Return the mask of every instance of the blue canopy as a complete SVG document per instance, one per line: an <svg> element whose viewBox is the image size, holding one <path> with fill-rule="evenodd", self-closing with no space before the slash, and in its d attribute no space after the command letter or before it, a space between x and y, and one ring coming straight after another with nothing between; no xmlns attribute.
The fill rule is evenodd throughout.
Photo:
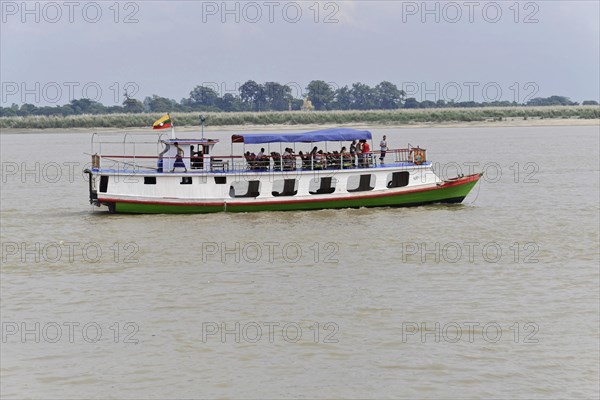
<svg viewBox="0 0 600 400"><path fill-rule="evenodd" d="M257 144L283 142L291 143L300 142L305 143L329 141L371 140L372 136L370 132L365 130L364 131L347 128L334 128L308 132L304 133L288 134L250 134L232 135L232 143L238 143Z"/></svg>

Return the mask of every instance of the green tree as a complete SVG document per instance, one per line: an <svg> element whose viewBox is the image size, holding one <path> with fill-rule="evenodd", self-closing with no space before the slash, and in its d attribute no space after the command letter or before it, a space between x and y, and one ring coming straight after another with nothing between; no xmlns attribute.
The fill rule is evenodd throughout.
<svg viewBox="0 0 600 400"><path fill-rule="evenodd" d="M19 116L24 116L33 115L37 107L35 105L27 103L23 103L20 107L18 111L15 113Z"/></svg>
<svg viewBox="0 0 600 400"><path fill-rule="evenodd" d="M572 101L567 97L554 95L546 98L542 98L540 97L531 99L527 103L528 106L541 106L564 105L577 105L578 103Z"/></svg>
<svg viewBox="0 0 600 400"><path fill-rule="evenodd" d="M241 101L239 97L234 95L230 93L226 93L219 101L218 106L222 111L230 112L237 111L241 111L242 107Z"/></svg>
<svg viewBox="0 0 600 400"><path fill-rule="evenodd" d="M401 89L400 89L399 93L400 97L400 104L401 106L404 102L406 98L406 94L407 95L405 91Z"/></svg>
<svg viewBox="0 0 600 400"><path fill-rule="evenodd" d="M76 113L75 109L73 108L72 104L66 104L60 107L61 113L64 116L75 115Z"/></svg>
<svg viewBox="0 0 600 400"><path fill-rule="evenodd" d="M420 108L437 108L437 103L433 101L429 100L424 100L424 101L420 103Z"/></svg>
<svg viewBox="0 0 600 400"><path fill-rule="evenodd" d="M480 103L478 103L474 101L468 101L466 102L460 102L455 104L456 107L463 108L473 108L480 107L483 105Z"/></svg>
<svg viewBox="0 0 600 400"><path fill-rule="evenodd" d="M144 104L140 101L136 99L130 98L126 98L123 103L123 111L126 113L142 113L145 111Z"/></svg>
<svg viewBox="0 0 600 400"><path fill-rule="evenodd" d="M257 84L254 80L249 80L240 86L240 94L242 102L247 110L259 111L263 110L267 101L264 86Z"/></svg>
<svg viewBox="0 0 600 400"><path fill-rule="evenodd" d="M102 104L98 102L85 98L83 99L76 99L72 100L70 104L75 114L101 114L106 113L106 107Z"/></svg>
<svg viewBox="0 0 600 400"><path fill-rule="evenodd" d="M147 97L144 101L144 106L151 112L155 112L164 113L173 111L177 108L177 104L175 100L173 100L155 95L151 97Z"/></svg>
<svg viewBox="0 0 600 400"><path fill-rule="evenodd" d="M271 110L282 111L287 110L292 99L292 91L290 87L286 85L282 85L278 83L274 82L266 82L264 85L264 89L266 101L268 106Z"/></svg>
<svg viewBox="0 0 600 400"><path fill-rule="evenodd" d="M387 81L383 81L375 87L375 93L377 98L377 102L378 108L383 109L397 109L401 103L401 96L400 91L395 84Z"/></svg>
<svg viewBox="0 0 600 400"><path fill-rule="evenodd" d="M34 114L37 115L52 116L57 115L61 115L61 108L58 106L53 107L47 106L43 106L45 107L40 107L35 110Z"/></svg>
<svg viewBox="0 0 600 400"><path fill-rule="evenodd" d="M0 117L7 117L16 116L17 114L18 109L16 110L10 107L0 107Z"/></svg>
<svg viewBox="0 0 600 400"><path fill-rule="evenodd" d="M335 96L334 109L341 110L350 110L352 106L353 99L351 91L348 86L344 86L335 91Z"/></svg>
<svg viewBox="0 0 600 400"><path fill-rule="evenodd" d="M419 108L420 104L415 98L407 98L404 103L404 108L410 109L415 108Z"/></svg>
<svg viewBox="0 0 600 400"><path fill-rule="evenodd" d="M215 107L218 101L219 97L218 93L213 89L208 87L199 85L194 88L190 93L189 101L189 105L196 110L205 110L210 109Z"/></svg>
<svg viewBox="0 0 600 400"><path fill-rule="evenodd" d="M369 86L365 84L360 83L354 83L351 90L353 99L353 108L356 109L362 110L377 109L377 98L375 90Z"/></svg>
<svg viewBox="0 0 600 400"><path fill-rule="evenodd" d="M293 98L291 101L292 105L292 110L300 110L304 103L304 100L302 99Z"/></svg>
<svg viewBox="0 0 600 400"><path fill-rule="evenodd" d="M312 80L308 85L306 89L307 91L307 96L314 106L316 110L325 110L330 109L333 101L335 97L335 93L329 84L321 80Z"/></svg>
<svg viewBox="0 0 600 400"><path fill-rule="evenodd" d="M123 107L122 106L114 105L116 106L111 106L106 108L106 112L110 114L123 113L125 112ZM69 111L68 110L64 110L64 107L69 107L65 105L61 111L63 114L64 115L69 115L64 113Z"/></svg>
<svg viewBox="0 0 600 400"><path fill-rule="evenodd" d="M73 99L70 103L72 107L75 114L85 114L89 113L92 108L92 100L84 98L85 99Z"/></svg>

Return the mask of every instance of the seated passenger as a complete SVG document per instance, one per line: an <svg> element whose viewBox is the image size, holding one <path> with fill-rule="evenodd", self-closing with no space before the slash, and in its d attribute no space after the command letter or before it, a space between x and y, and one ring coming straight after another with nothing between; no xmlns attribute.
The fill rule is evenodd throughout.
<svg viewBox="0 0 600 400"><path fill-rule="evenodd" d="M342 159L342 164L344 168L348 168L352 166L352 157L347 151L345 145L341 150L340 155Z"/></svg>
<svg viewBox="0 0 600 400"><path fill-rule="evenodd" d="M281 155L277 152L271 152L271 157L273 161L273 166L274 170L279 171L281 171L282 166L282 162Z"/></svg>
<svg viewBox="0 0 600 400"><path fill-rule="evenodd" d="M318 149L317 146L315 146L310 153L310 155L313 159L315 158L317 153L318 153Z"/></svg>
<svg viewBox="0 0 600 400"><path fill-rule="evenodd" d="M284 169L288 170L295 169L295 157L293 154L293 150L290 148L285 148L285 152L284 152L282 157L283 159L283 165Z"/></svg>
<svg viewBox="0 0 600 400"><path fill-rule="evenodd" d="M260 152L256 155L257 167L261 168L265 169L264 168L268 169L269 165L269 157L265 155L265 149L261 148Z"/></svg>
<svg viewBox="0 0 600 400"><path fill-rule="evenodd" d="M320 150L316 153L315 157L314 166L315 169L322 169L326 168L327 164L327 160L325 155L322 150Z"/></svg>
<svg viewBox="0 0 600 400"><path fill-rule="evenodd" d="M244 153L244 157L245 159L247 164L247 168L251 170L255 168L254 161L254 155L247 151L248 152Z"/></svg>

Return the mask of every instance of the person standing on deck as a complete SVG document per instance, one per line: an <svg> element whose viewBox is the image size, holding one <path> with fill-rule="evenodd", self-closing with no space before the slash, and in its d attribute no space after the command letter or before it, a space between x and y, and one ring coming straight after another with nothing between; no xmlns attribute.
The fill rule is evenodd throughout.
<svg viewBox="0 0 600 400"><path fill-rule="evenodd" d="M353 166L356 167L356 162L355 158L356 152L356 140L353 140L350 146L349 151L351 157L352 163Z"/></svg>
<svg viewBox="0 0 600 400"><path fill-rule="evenodd" d="M362 155L363 163L364 167L369 167L371 163L370 145L369 144L366 140L363 140L362 149Z"/></svg>
<svg viewBox="0 0 600 400"><path fill-rule="evenodd" d="M380 143L380 163L383 164L384 164L384 160L387 150L387 146L386 135L384 135L383 138Z"/></svg>
<svg viewBox="0 0 600 400"><path fill-rule="evenodd" d="M179 148L178 142L174 142L174 146L177 148L176 158L172 169L171 172L174 172L175 168L183 167L185 171L186 172L187 172L187 168L185 165L184 160L183 162L184 151L180 146Z"/></svg>
<svg viewBox="0 0 600 400"><path fill-rule="evenodd" d="M359 140L356 145L356 150L358 166L360 168L362 168L364 163L363 160L363 140Z"/></svg>

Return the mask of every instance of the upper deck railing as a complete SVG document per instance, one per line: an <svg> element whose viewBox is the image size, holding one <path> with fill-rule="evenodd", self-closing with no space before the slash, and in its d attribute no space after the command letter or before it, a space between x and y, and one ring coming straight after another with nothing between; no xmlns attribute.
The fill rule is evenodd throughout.
<svg viewBox="0 0 600 400"><path fill-rule="evenodd" d="M302 156L295 154L283 156L276 152L260 157L251 154L242 156L188 156L184 157L128 154L101 154L93 153L92 158L92 168L127 172L144 171L168 172L172 171L174 165L176 173L186 170L193 173L206 172L230 172L251 171L258 172L281 171L316 170L340 170L360 168L374 168L404 164L420 165L426 162L426 149L412 147L401 149L391 149L385 152L385 159L381 161L381 152L377 151L361 154L341 154L336 152L312 155L308 154Z"/></svg>
<svg viewBox="0 0 600 400"><path fill-rule="evenodd" d="M356 168L374 168L402 164L420 165L426 162L426 150L409 144L407 148L387 150L382 161L382 151L370 151L366 153L351 154L346 152L331 151L315 153L317 147L310 153L291 154L287 152L283 154L273 151L260 157L247 151L244 155L234 155L233 144L231 156L218 156L210 154L212 148L218 141L207 139L198 140L180 139L178 147L174 145L175 140L166 140L164 134L157 137L155 133L128 133L124 135L104 134L93 133L91 141L92 168L97 169L132 172L170 172L174 169L178 172L186 171L196 173L205 172L250 171L255 172L309 170L340 170ZM194 144L204 151L192 153ZM182 150L184 155L180 157Z"/></svg>

